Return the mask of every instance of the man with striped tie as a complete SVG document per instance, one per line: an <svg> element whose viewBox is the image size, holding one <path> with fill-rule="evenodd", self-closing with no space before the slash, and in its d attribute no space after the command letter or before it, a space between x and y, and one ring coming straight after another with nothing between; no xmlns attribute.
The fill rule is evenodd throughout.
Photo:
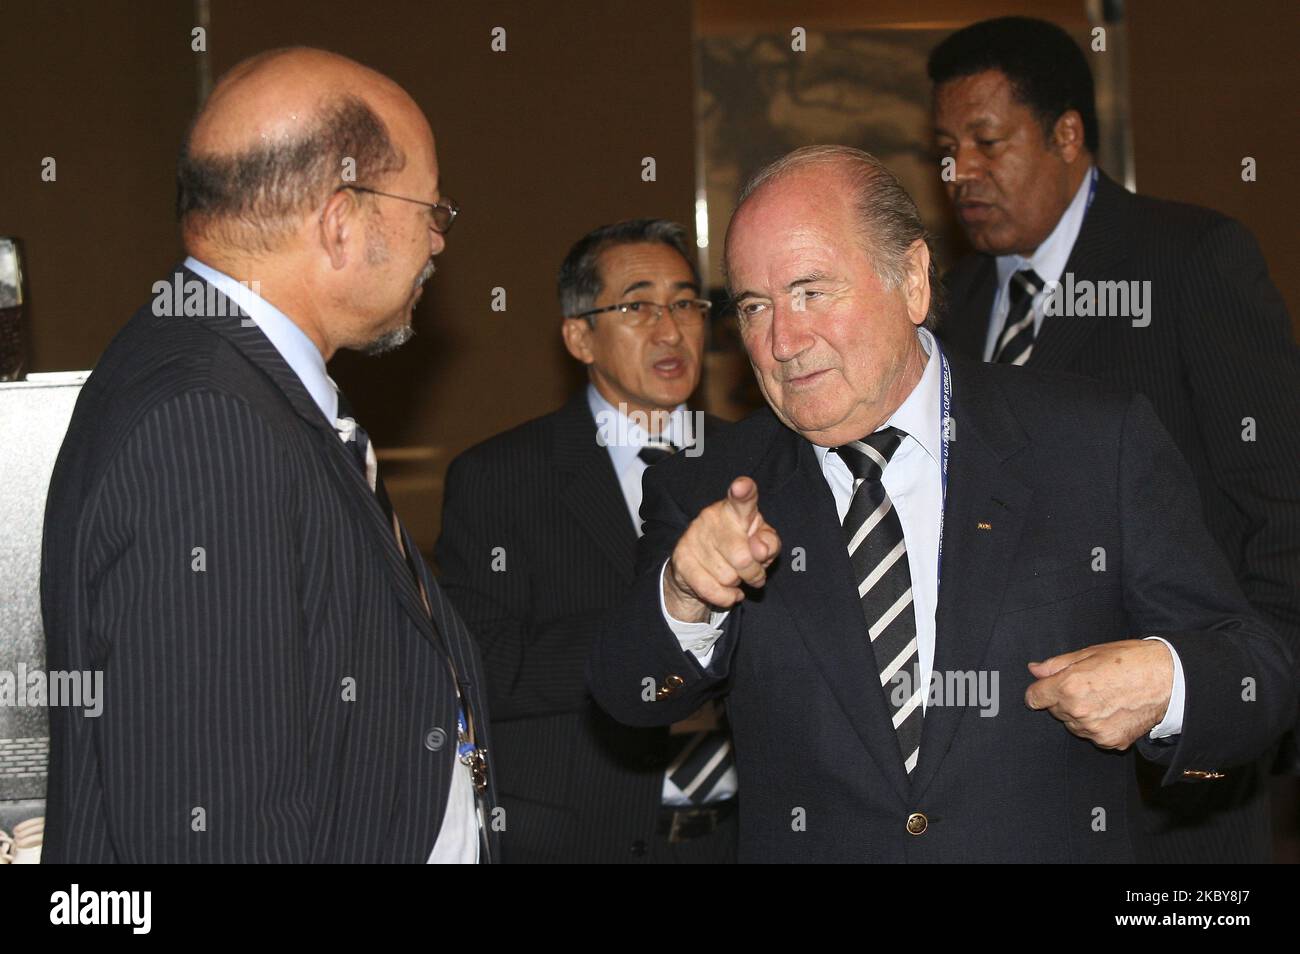
<svg viewBox="0 0 1300 954"><path fill-rule="evenodd" d="M1085 382L946 356L930 332L932 267L925 232L913 201L879 160L846 146L799 149L759 172L743 192L728 233L724 258L744 343L769 407L728 428L697 461L677 456L647 473L638 579L601 634L590 663L593 692L608 712L629 725L668 724L712 698L726 696L741 787L741 861L1133 861L1141 831L1128 817L1138 757L1160 763L1166 785L1220 773L1261 753L1294 717L1296 697L1288 649L1249 607L1196 514L1195 493L1185 466L1144 398Z"/></svg>
<svg viewBox="0 0 1300 954"><path fill-rule="evenodd" d="M953 353L1041 370L1073 372L1144 393L1193 471L1207 525L1253 606L1300 653L1300 359L1289 317L1254 238L1242 225L1208 209L1131 194L1098 169L1099 129L1088 56L1065 31L1046 21L1012 16L976 23L951 35L930 54L936 142L947 166L946 189L975 252L945 275L952 305L940 332ZM1154 770L1142 764L1150 860L1182 862L1269 862L1273 853L1266 763L1193 786L1161 790Z"/></svg>
<svg viewBox="0 0 1300 954"><path fill-rule="evenodd" d="M667 729L631 729L617 724L592 703L586 685L585 662L605 611L624 595L633 578L643 474L680 449L690 457L704 452L722 423L685 408L698 383L710 302L701 299L700 282L682 226L659 219L636 219L597 228L575 243L560 269L558 288L566 349L587 368L588 384L563 407L470 449L454 461L447 475L442 533L436 551L444 587L480 642L488 673L498 782L506 820L502 854L506 862L709 863L734 861L736 837L736 772L723 712L711 701Z"/></svg>

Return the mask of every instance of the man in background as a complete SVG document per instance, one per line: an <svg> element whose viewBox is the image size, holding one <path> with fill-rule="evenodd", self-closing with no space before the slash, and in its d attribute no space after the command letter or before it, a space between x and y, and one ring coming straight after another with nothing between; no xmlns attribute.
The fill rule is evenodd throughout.
<svg viewBox="0 0 1300 954"><path fill-rule="evenodd" d="M632 583L643 474L664 457L704 453L721 423L687 411L685 403L698 386L709 308L681 226L661 219L636 219L598 228L575 243L560 269L558 285L564 346L587 370L588 384L561 408L471 448L452 463L447 476L441 537L435 551L443 585L479 640L488 673L501 800L507 816L502 855L508 862L724 862L734 860L736 831L734 758L721 714L712 704L671 730L623 728L593 704L586 686L585 665L604 613Z"/></svg>
<svg viewBox="0 0 1300 954"><path fill-rule="evenodd" d="M947 168L946 189L975 252L945 276L951 305L940 332L954 352L990 362L1078 373L1138 390L1148 398L1192 470L1199 493L1199 514L1224 553L1248 599L1296 651L1300 646L1300 359L1286 310L1253 236L1239 223L1207 209L1130 194L1097 168L1098 128L1092 78L1084 53L1062 29L1044 21L1014 17L980 22L956 32L933 50L929 62L936 141ZM1199 783L1160 789L1153 767L1144 766L1144 802L1151 834L1149 861L1269 861L1272 855L1266 759Z"/></svg>
<svg viewBox="0 0 1300 954"><path fill-rule="evenodd" d="M470 862L490 860L494 848L485 701L474 644L392 511L368 436L325 370L340 348L380 353L410 338L412 314L456 210L441 188L434 137L417 103L391 80L349 59L314 49L265 52L236 66L220 81L196 119L179 158L177 204L187 259L111 342L79 397L50 485L44 535L42 603L51 669L104 671L103 712L97 719L63 707L52 710L45 862Z"/></svg>

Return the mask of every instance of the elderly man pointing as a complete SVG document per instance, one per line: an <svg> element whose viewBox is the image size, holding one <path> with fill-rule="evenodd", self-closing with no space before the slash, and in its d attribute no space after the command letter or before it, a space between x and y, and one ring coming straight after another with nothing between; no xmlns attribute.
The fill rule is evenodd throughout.
<svg viewBox="0 0 1300 954"><path fill-rule="evenodd" d="M629 725L668 724L718 696L726 699L744 802L739 806L741 861L990 862L1131 861L1139 830L1128 818L1136 757L1159 762L1167 785L1230 769L1262 752L1294 717L1295 695L1287 649L1246 603L1204 527L1185 465L1144 398L1079 379L972 363L944 355L930 332L933 266L916 207L891 173L870 155L845 147L808 147L769 165L746 188L727 235L726 264L743 340L768 407L720 435L699 459L672 458L645 476L638 581L595 647L589 673L599 704Z"/></svg>

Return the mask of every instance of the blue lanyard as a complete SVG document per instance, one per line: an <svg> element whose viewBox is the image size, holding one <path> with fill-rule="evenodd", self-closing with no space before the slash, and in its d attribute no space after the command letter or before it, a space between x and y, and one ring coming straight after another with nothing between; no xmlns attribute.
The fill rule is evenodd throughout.
<svg viewBox="0 0 1300 954"><path fill-rule="evenodd" d="M946 497L948 482L949 442L951 435L951 408L952 392L951 371L947 360L936 338L934 342L935 351L940 361L941 381L940 408L941 490L941 507L939 516L938 565L936 571L936 584L941 578L944 515L946 508Z"/></svg>
<svg viewBox="0 0 1300 954"><path fill-rule="evenodd" d="M1095 197L1098 180L1098 167L1094 164L1091 169L1089 193L1085 206L1085 212L1089 209Z"/></svg>
<svg viewBox="0 0 1300 954"><path fill-rule="evenodd" d="M475 744L469 740L468 727L463 703L458 705L457 719L458 725L458 732L457 747L458 755L462 760L473 755L476 750Z"/></svg>

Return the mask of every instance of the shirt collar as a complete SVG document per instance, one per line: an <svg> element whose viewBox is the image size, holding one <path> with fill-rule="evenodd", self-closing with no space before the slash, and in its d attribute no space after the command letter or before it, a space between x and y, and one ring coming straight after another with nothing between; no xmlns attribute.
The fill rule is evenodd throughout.
<svg viewBox="0 0 1300 954"><path fill-rule="evenodd" d="M592 383L587 384L587 400L598 428L598 441L607 448L617 473L621 474L638 454L639 450L651 441L650 435L634 420L630 419L606 399ZM690 416L687 412L685 404L679 404L671 413L662 432L656 439L669 441L680 448L685 446L690 437Z"/></svg>
<svg viewBox="0 0 1300 954"><path fill-rule="evenodd" d="M937 466L941 461L940 389L941 379L940 361L927 360L921 379L899 407L878 430L888 426L897 427L918 443ZM932 359L936 353L935 339L928 329L917 327L917 336L926 354ZM824 467L829 448L813 444L819 465Z"/></svg>
<svg viewBox="0 0 1300 954"><path fill-rule="evenodd" d="M1050 234L1028 259L1015 254L1000 256L996 259L999 288L1005 288L1013 273L1031 267L1044 283L1060 281L1071 252L1075 244L1086 213L1095 170L1091 165L1070 203Z"/></svg>
<svg viewBox="0 0 1300 954"><path fill-rule="evenodd" d="M298 377L331 426L335 426L338 409L338 395L334 384L327 374L325 361L320 351L302 329L276 307L245 285L191 256L186 258L184 265L235 302L259 328Z"/></svg>

